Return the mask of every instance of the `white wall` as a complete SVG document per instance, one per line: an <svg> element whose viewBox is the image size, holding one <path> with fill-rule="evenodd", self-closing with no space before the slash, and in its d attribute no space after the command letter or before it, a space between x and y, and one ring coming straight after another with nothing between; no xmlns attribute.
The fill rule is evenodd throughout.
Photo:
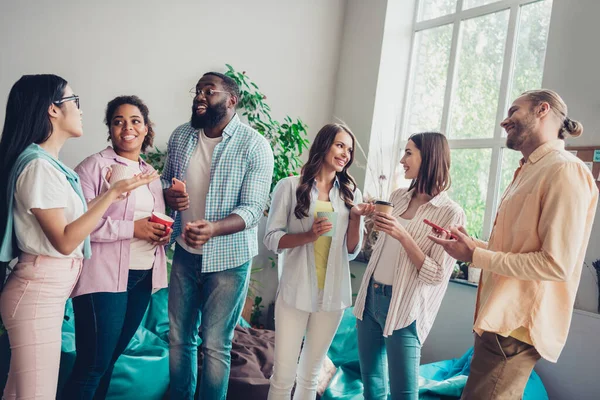
<svg viewBox="0 0 600 400"><path fill-rule="evenodd" d="M346 11L335 99L334 116L346 122L354 133L367 154L371 151L388 150L392 145L399 113L403 106L405 88L412 37L412 29L415 0L348 0ZM355 155L355 163L350 171L356 179L359 187L375 195L373 188L365 186L367 172L365 159L357 148ZM379 168L371 164L370 168L379 175Z"/></svg>
<svg viewBox="0 0 600 400"><path fill-rule="evenodd" d="M575 310L572 321L568 339L564 349L556 365L541 359L535 369L540 376L549 394L550 399L565 400L575 399L580 400L595 400L599 398L600 384L598 369L598 360L600 353L600 315L583 311Z"/></svg>
<svg viewBox="0 0 600 400"><path fill-rule="evenodd" d="M476 287L450 282L445 296L439 311L429 335L422 347L421 364L425 364L448 359L458 358L464 354L466 350L473 346L473 337L472 330L476 296Z"/></svg>
<svg viewBox="0 0 600 400"><path fill-rule="evenodd" d="M337 81L335 92L335 101L333 116L339 118L349 126L366 152L368 153L368 148L375 104L375 97L380 65L383 36L387 6L388 0L348 0L346 8ZM357 162L364 165L366 161L357 149L355 153L355 164L351 168L351 172L357 181L359 188L364 188L365 169L358 168Z"/></svg>
<svg viewBox="0 0 600 400"><path fill-rule="evenodd" d="M600 63L600 54L598 50L598 38L600 34L600 27L597 22L600 14L600 3L596 0L553 0L553 6L543 78L543 86L555 90L563 97L569 108L569 115L574 119L581 121L584 126L584 134L579 138L569 141L572 146L600 146L600 97L598 93L600 89L600 75L597 68Z"/></svg>
<svg viewBox="0 0 600 400"><path fill-rule="evenodd" d="M68 80L76 94L80 95L84 122L84 138L67 142L60 156L69 166L74 166L84 158L106 146L106 128L103 124L103 115L107 102L117 95L136 94L148 104L157 135L154 143L164 149L169 136L174 128L189 119L192 101L188 93L205 71L225 71L225 63L247 73L267 96L267 101L277 119L287 115L300 118L308 125L311 138L332 116L346 4L346 0L266 0L217 2L205 0L186 1L130 0L124 1L82 2L73 0L0 1L0 121L4 121L5 103L11 86L22 74L55 73ZM263 295L265 306L274 299L277 283L277 270L270 268L269 253L261 246L262 252L254 261L254 267L265 269L252 276L263 284L257 291Z"/></svg>
<svg viewBox="0 0 600 400"><path fill-rule="evenodd" d="M395 185L399 183L397 175L401 168L396 172L396 176L392 176L392 171L396 170L396 164L399 160L397 152L401 144L397 138L401 129L402 116L400 111L404 108L408 80L409 64L413 33L413 19L415 2L408 0L388 0L384 28L379 71L369 145L369 153L375 156L369 157L369 166L367 170L365 193L370 196L387 200L391 191L395 189ZM380 181L376 178L382 175L387 176L386 180Z"/></svg>
<svg viewBox="0 0 600 400"><path fill-rule="evenodd" d="M71 166L105 146L106 130L102 121L106 103L116 95L137 94L147 102L157 133L156 143L163 146L174 128L189 119L191 104L188 90L195 85L201 74L210 70L224 71L226 62L246 72L260 87L267 96L275 117L280 118L287 114L301 118L308 126L312 136L331 119L345 5L345 0L267 0L214 2L206 0L186 1L131 0L121 1L84 2L72 0L0 1L0 121L4 121L5 103L11 86L22 74L53 73L63 76L80 96L84 117L84 138L67 142L60 157Z"/></svg>
<svg viewBox="0 0 600 400"><path fill-rule="evenodd" d="M598 39L600 35L600 26L597 19L600 14L600 2L596 0L554 0L548 42L543 81L543 86L555 90L563 97L569 108L569 113L572 118L581 121L584 126L584 134L579 138L571 140L567 143L574 146L600 146L600 75L597 68L600 63L600 53L598 49ZM590 269L584 268L576 303L576 307L587 311L598 312L598 285ZM600 257L600 209L598 209L585 259L588 264Z"/></svg>

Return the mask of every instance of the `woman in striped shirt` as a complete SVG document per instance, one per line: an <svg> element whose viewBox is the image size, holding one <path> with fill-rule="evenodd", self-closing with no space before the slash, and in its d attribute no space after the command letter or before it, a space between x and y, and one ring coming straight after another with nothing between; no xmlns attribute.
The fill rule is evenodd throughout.
<svg viewBox="0 0 600 400"><path fill-rule="evenodd" d="M455 261L442 248L427 238L432 229L422 221L427 219L442 227L465 224L465 215L463 210L447 196L446 192L450 185L450 150L445 136L439 133L428 132L412 135L409 139L401 163L404 168L406 179L413 179L410 187L394 191L389 200L394 205L392 215L379 212L375 213L375 227L381 232L367 267L356 302L354 313L358 319L357 324L359 358L365 399L388 399L388 375L394 378L390 381L391 399L418 399L418 383L421 346L430 330L446 290Z"/></svg>

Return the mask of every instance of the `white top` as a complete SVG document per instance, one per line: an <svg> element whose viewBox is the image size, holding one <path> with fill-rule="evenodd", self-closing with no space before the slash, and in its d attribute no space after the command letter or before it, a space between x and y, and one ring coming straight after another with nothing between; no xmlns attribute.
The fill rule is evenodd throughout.
<svg viewBox="0 0 600 400"><path fill-rule="evenodd" d="M203 130L198 130L199 139L195 151L191 157L185 174L186 188L190 201L190 205L188 209L181 212L181 224L182 230L185 229L185 225L190 222L205 218L206 199L209 189L212 158L215 147L222 141L223 137L209 138L205 135ZM187 251L194 254L202 254L202 247L197 249L188 246L182 237L177 237L176 242Z"/></svg>
<svg viewBox="0 0 600 400"><path fill-rule="evenodd" d="M313 243L288 249L279 250L279 241L284 235L308 232L312 227L318 190L314 184L311 193L311 202L307 217L298 220L294 214L296 203L296 192L300 177L289 177L281 180L274 190L268 218L264 243L268 249L278 254L279 279L278 295L287 305L306 312L329 311L337 311L350 307L352 303L352 294L349 261L354 259L360 251L363 236L364 218L361 216L359 241L353 252L349 254L346 242L350 211L345 205L340 195L339 184L336 180L329 194L332 207L338 213L336 230L332 240L327 265L324 288L321 302L317 281ZM362 194L357 188L354 193L354 205L362 202Z"/></svg>
<svg viewBox="0 0 600 400"><path fill-rule="evenodd" d="M447 254L441 246L436 244L427 237L432 233L431 227L422 222L426 218L442 227L453 225L465 225L466 220L464 211L443 192L418 208L414 217L408 222L406 229L426 256L424 262L419 272L405 251L398 253L393 283L392 296L382 336L392 335L394 331L406 327L416 320L418 337L423 344L432 326L446 291L455 260ZM383 261L382 254L386 235L381 235L375 244L356 299L354 313L358 319L362 319L366 300L368 286L374 271L379 267L379 263ZM408 191L404 188L393 192L389 201L394 204L392 215L397 218L407 210L414 190Z"/></svg>
<svg viewBox="0 0 600 400"><path fill-rule="evenodd" d="M152 243L146 240L140 239L134 237L130 239L130 257L129 268L136 270L145 270L152 269L155 260L156 246ZM149 218L154 208L154 198L147 184L134 190L135 194L135 198L134 221ZM142 173L138 162L119 157L120 160L126 163L128 167L134 174L138 174Z"/></svg>
<svg viewBox="0 0 600 400"><path fill-rule="evenodd" d="M70 254L66 256L57 251L50 242L44 233L36 218L31 212L32 208L46 209L63 208L67 223L71 223L82 215L85 210L81 199L74 190L63 173L58 170L46 160L36 158L27 165L17 179L14 197L14 208L13 212L14 224L18 246L21 251L34 255L41 255L59 258L83 258L83 242Z"/></svg>
<svg viewBox="0 0 600 400"><path fill-rule="evenodd" d="M373 279L378 282L385 285L393 285L395 272L397 265L397 261L400 255L400 253L405 251L400 242L384 233L380 232L379 234L384 236L381 255L379 263L378 263L373 275ZM410 221L409 220L399 217L396 218L405 229Z"/></svg>

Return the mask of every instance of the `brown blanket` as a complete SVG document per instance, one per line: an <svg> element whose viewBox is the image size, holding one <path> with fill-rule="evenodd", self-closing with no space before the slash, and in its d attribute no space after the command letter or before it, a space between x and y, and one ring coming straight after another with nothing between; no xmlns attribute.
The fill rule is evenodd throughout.
<svg viewBox="0 0 600 400"><path fill-rule="evenodd" d="M227 398L233 400L241 399L248 400L263 400L267 398L269 387L269 379L273 371L275 332L268 330L248 328L244 328L237 326L235 330L232 346L231 359L231 371Z"/></svg>
<svg viewBox="0 0 600 400"><path fill-rule="evenodd" d="M231 355L231 367L227 398L229 400L266 400L270 383L269 379L273 371L275 332L270 330L247 328L243 328L238 325L235 329ZM198 347L198 380L201 376L203 357L202 350ZM194 399L199 399L197 391Z"/></svg>
<svg viewBox="0 0 600 400"><path fill-rule="evenodd" d="M269 379L273 371L275 332L271 330L247 328L243 328L238 325L235 329L231 355L231 368L227 400L266 400L270 383ZM336 367L326 357L319 379L319 388L318 399L335 373ZM198 356L198 378L202 373L202 363L203 355L199 347ZM198 399L198 392L194 398ZM169 398L167 393L165 400Z"/></svg>

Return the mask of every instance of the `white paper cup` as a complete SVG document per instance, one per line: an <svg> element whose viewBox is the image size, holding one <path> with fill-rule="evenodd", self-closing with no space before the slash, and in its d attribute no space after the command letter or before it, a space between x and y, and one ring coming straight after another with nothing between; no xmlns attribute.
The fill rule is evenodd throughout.
<svg viewBox="0 0 600 400"><path fill-rule="evenodd" d="M114 164L110 166L111 170L111 176L109 182L111 185L120 180L132 178L135 174L133 170L126 165L120 164Z"/></svg>
<svg viewBox="0 0 600 400"><path fill-rule="evenodd" d="M337 224L337 216L338 216L337 212L317 212L317 218L321 218L325 217L333 226L331 230L321 235L322 236L329 237L333 237L335 233Z"/></svg>

